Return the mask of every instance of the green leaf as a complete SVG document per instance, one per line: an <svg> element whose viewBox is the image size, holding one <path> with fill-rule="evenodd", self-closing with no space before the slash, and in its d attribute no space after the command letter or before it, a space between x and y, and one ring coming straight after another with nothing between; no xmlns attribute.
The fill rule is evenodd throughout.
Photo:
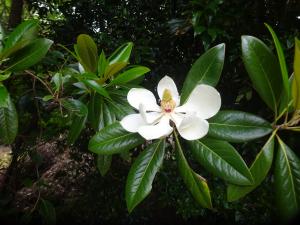
<svg viewBox="0 0 300 225"><path fill-rule="evenodd" d="M141 76L150 71L150 69L146 67L142 66L136 66L132 68L128 70L127 70L119 75L109 83L112 84L117 84L115 85L121 84L125 84L135 79L136 79Z"/></svg>
<svg viewBox="0 0 300 225"><path fill-rule="evenodd" d="M4 30L1 24L0 25L0 54L2 52L3 46L3 42L5 34Z"/></svg>
<svg viewBox="0 0 300 225"><path fill-rule="evenodd" d="M104 176L106 175L110 168L112 159L112 155L97 155L97 167L101 175Z"/></svg>
<svg viewBox="0 0 300 225"><path fill-rule="evenodd" d="M1 83L0 84L0 108L7 108L8 106L9 94L5 86Z"/></svg>
<svg viewBox="0 0 300 225"><path fill-rule="evenodd" d="M196 61L193 65L188 74L183 85L181 96L180 100L182 104L187 100L190 94L193 90L198 84L206 84L214 86L218 83L223 67L225 55L225 43L216 46L210 49L202 55Z"/></svg>
<svg viewBox="0 0 300 225"><path fill-rule="evenodd" d="M4 50L8 49L12 47L18 43L18 42L26 40L33 40L33 39L36 35L37 32L38 22L37 20L29 20L27 21L26 21L17 26L8 36L4 44Z"/></svg>
<svg viewBox="0 0 300 225"><path fill-rule="evenodd" d="M284 54L279 40L276 34L272 28L272 27L265 23L265 25L268 29L272 36L273 40L275 44L276 49L279 62L281 71L281 75L282 77L284 90L288 100L290 95L289 82L289 78L286 63ZM286 108L288 105L287 103Z"/></svg>
<svg viewBox="0 0 300 225"><path fill-rule="evenodd" d="M104 75L105 79L107 79L111 77L116 74L125 67L129 63L123 62L116 62L118 63L111 64L106 67Z"/></svg>
<svg viewBox="0 0 300 225"><path fill-rule="evenodd" d="M56 212L54 207L52 203L51 202L41 198L39 202L38 209L39 214L42 216L44 223L44 224L51 225L55 225L56 223Z"/></svg>
<svg viewBox="0 0 300 225"><path fill-rule="evenodd" d="M133 164L130 170L127 178L125 196L126 196L126 200L128 211L130 212L150 193L152 188L152 184L156 174L162 165L165 151L165 139L160 139L147 147L138 157Z"/></svg>
<svg viewBox="0 0 300 225"><path fill-rule="evenodd" d="M278 120L283 114L284 116L284 113L288 111L288 112L292 112L293 110L293 98L291 94L288 97L286 94L284 89L283 89L281 94L279 107L278 114L279 115ZM293 83L294 77L294 75L291 75L289 79L289 89L291 92Z"/></svg>
<svg viewBox="0 0 300 225"><path fill-rule="evenodd" d="M185 157L180 143L176 134L175 133L176 145L176 155L179 171L182 178L186 186L196 201L203 207L212 209L212 204L211 199L210 192L209 188L205 179L193 171L189 166L187 161Z"/></svg>
<svg viewBox="0 0 300 225"><path fill-rule="evenodd" d="M1 141L5 144L11 144L14 140L17 134L18 130L18 116L14 105L10 97L8 95L8 99L7 103L8 103L7 107L0 107L0 141Z"/></svg>
<svg viewBox="0 0 300 225"><path fill-rule="evenodd" d="M80 34L77 38L77 44L75 48L76 53L79 58L79 61L85 70L87 72L91 72L95 73L97 71L98 61L97 63L98 57L98 53L97 46L92 38L88 35L84 34Z"/></svg>
<svg viewBox="0 0 300 225"><path fill-rule="evenodd" d="M292 84L292 93L294 106L295 110L299 110L300 108L300 42L296 37L295 42L295 47L294 64L293 63L294 71L294 78Z"/></svg>
<svg viewBox="0 0 300 225"><path fill-rule="evenodd" d="M10 62L9 67L7 70L15 72L16 71L20 71L26 69L40 61L46 54L51 45L52 45L53 41L44 38L40 38L32 42L24 48L19 51L18 50L18 54L15 54L15 56L11 58Z"/></svg>
<svg viewBox="0 0 300 225"><path fill-rule="evenodd" d="M92 126L94 130L98 131L104 127L103 110L104 104L103 97L100 95L96 93L91 93L91 97L89 102L88 105L88 119Z"/></svg>
<svg viewBox="0 0 300 225"><path fill-rule="evenodd" d="M272 52L262 41L257 38L250 36L242 36L242 56L244 64L252 82L254 87L260 96L268 106L271 109L277 114L278 103L279 99L282 89L282 79L280 71L280 67L278 62L276 58Z"/></svg>
<svg viewBox="0 0 300 225"><path fill-rule="evenodd" d="M97 154L101 154L108 155L118 153L120 153L124 151L129 150L143 143L145 141L144 140L139 134L135 133L130 133L123 129L119 122L116 122L112 124L108 126L107 126L101 130L92 137L89 142L89 150Z"/></svg>
<svg viewBox="0 0 300 225"><path fill-rule="evenodd" d="M248 141L262 137L272 132L271 124L267 121L255 115L240 111L225 110L221 111L215 116L209 120L209 135L214 138L219 139L225 140L231 142L243 142Z"/></svg>
<svg viewBox="0 0 300 225"><path fill-rule="evenodd" d="M279 147L276 158L275 167L275 181L276 199L278 204L279 212L283 218L288 219L292 217L297 213L299 209L300 199L300 161L296 154L277 136L279 145Z"/></svg>
<svg viewBox="0 0 300 225"><path fill-rule="evenodd" d="M60 90L60 89L62 85L62 75L61 73L57 73L52 77L51 81L54 82L55 86L55 90L57 91Z"/></svg>
<svg viewBox="0 0 300 225"><path fill-rule="evenodd" d="M80 134L84 128L86 123L87 117L87 111L86 114L81 116L75 115L73 115L72 120L72 125L71 125L67 140L68 144L74 144L75 142L78 138Z"/></svg>
<svg viewBox="0 0 300 225"><path fill-rule="evenodd" d="M102 86L102 85L93 80L82 80L83 83L87 86L91 88L99 94L107 98L111 98L110 97L108 93Z"/></svg>
<svg viewBox="0 0 300 225"><path fill-rule="evenodd" d="M249 185L253 184L253 179L251 174L246 164L242 158L232 145L227 142L208 138L203 138L205 139L201 139L189 142L192 152L196 160L209 171L215 175L231 183L241 185Z"/></svg>
<svg viewBox="0 0 300 225"><path fill-rule="evenodd" d="M98 63L98 76L101 77L103 76L106 70L106 68L108 64L104 51L102 51L99 58Z"/></svg>
<svg viewBox="0 0 300 225"><path fill-rule="evenodd" d="M250 186L241 186L230 184L228 185L227 192L227 197L228 201L235 201L243 197L252 191L260 185L267 175L271 167L273 159L274 145L274 140L275 132L274 132L257 155L255 159L250 168L250 171L252 175L254 180L254 184Z"/></svg>
<svg viewBox="0 0 300 225"><path fill-rule="evenodd" d="M72 113L73 113L79 116L83 116L87 115L88 111L88 110L85 104L78 100L74 99L66 99L62 100L62 105L68 110Z"/></svg>
<svg viewBox="0 0 300 225"><path fill-rule="evenodd" d="M3 74L0 74L0 82L6 80L11 76L11 72L7 72Z"/></svg>
<svg viewBox="0 0 300 225"><path fill-rule="evenodd" d="M66 141L70 144L72 144L76 141L80 134L83 129L84 129L88 114L88 109L86 105L80 101L79 100L71 99L67 99L62 101L63 106L67 109L72 113L72 122L68 136L68 140Z"/></svg>
<svg viewBox="0 0 300 225"><path fill-rule="evenodd" d="M123 62L127 64L129 60L133 46L133 43L131 42L129 42L124 44L114 51L110 57L108 58L109 64L110 65Z"/></svg>

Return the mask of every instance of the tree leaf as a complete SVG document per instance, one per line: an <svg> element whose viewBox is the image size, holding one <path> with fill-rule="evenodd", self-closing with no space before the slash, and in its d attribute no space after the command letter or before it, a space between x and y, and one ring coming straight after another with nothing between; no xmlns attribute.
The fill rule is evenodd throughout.
<svg viewBox="0 0 300 225"><path fill-rule="evenodd" d="M187 100L190 94L193 90L198 84L206 84L214 86L218 83L223 67L225 55L225 43L216 46L210 49L202 55L196 61L193 65L188 74L183 85L181 96L180 100L182 104Z"/></svg>
<svg viewBox="0 0 300 225"><path fill-rule="evenodd" d="M84 68L86 72L89 72L96 73L98 64L98 53L97 46L94 41L89 35L85 34L80 34L77 38L77 44L75 48L75 51L78 57L81 64Z"/></svg>
<svg viewBox="0 0 300 225"><path fill-rule="evenodd" d="M293 63L294 71L294 78L292 84L292 94L294 102L294 106L295 110L299 110L300 108L300 42L296 37L295 42L295 47L294 64Z"/></svg>
<svg viewBox="0 0 300 225"><path fill-rule="evenodd" d="M279 210L278 211L284 219L289 219L297 213L299 209L300 197L300 161L296 154L277 136L279 147L276 158L275 167L275 178L276 198L278 205Z"/></svg>
<svg viewBox="0 0 300 225"><path fill-rule="evenodd" d="M17 134L18 130L18 117L15 106L14 105L10 97L11 96L8 96L7 105L7 107L0 107L0 141L1 141L5 144L11 144L14 140Z"/></svg>
<svg viewBox="0 0 300 225"><path fill-rule="evenodd" d="M109 83L111 84L125 84L141 76L150 71L150 69L146 67L142 66L136 66L132 68L128 70L127 70L119 75L114 79Z"/></svg>
<svg viewBox="0 0 300 225"><path fill-rule="evenodd" d="M63 101L62 102L63 106L67 109L72 113L72 118L71 120L72 122L68 136L67 142L70 144L76 143L75 142L79 136L82 130L84 129L88 114L88 109L86 105L80 101L78 100L72 99L68 99Z"/></svg>
<svg viewBox="0 0 300 225"><path fill-rule="evenodd" d="M250 168L250 171L252 175L254 180L254 184L250 186L241 186L230 184L228 185L227 192L227 197L228 201L235 201L243 197L252 191L260 185L267 175L271 167L273 159L274 145L274 141L275 131L270 137L256 157Z"/></svg>
<svg viewBox="0 0 300 225"><path fill-rule="evenodd" d="M111 98L110 97L108 93L105 89L105 88L102 87L102 85L93 80L83 80L82 82L87 86L91 88L99 94L107 98Z"/></svg>
<svg viewBox="0 0 300 225"><path fill-rule="evenodd" d="M278 101L282 90L282 78L280 72L280 67L278 62L276 58L272 52L262 41L255 37L249 36L242 36L242 56L244 64L252 82L254 87L260 96L268 106L271 109L277 114Z"/></svg>
<svg viewBox="0 0 300 225"><path fill-rule="evenodd" d="M5 86L0 82L0 108L4 108L8 107L8 104L9 94Z"/></svg>
<svg viewBox="0 0 300 225"><path fill-rule="evenodd" d="M79 115L73 115L72 118L72 125L71 125L67 140L68 144L74 144L75 142L78 138L80 134L84 128L86 123L87 117L87 111L86 114L78 116Z"/></svg>
<svg viewBox="0 0 300 225"><path fill-rule="evenodd" d="M164 156L165 150L165 139L160 139L147 147L138 157L133 164L130 170L127 178L125 196L126 194L126 200L128 211L130 212L150 193L152 188L152 184L156 174L160 168L162 164Z"/></svg>
<svg viewBox="0 0 300 225"><path fill-rule="evenodd" d="M182 178L186 186L196 201L203 207L212 209L212 204L211 199L210 192L209 188L205 179L196 173L190 168L186 159L183 152L180 142L179 142L177 134L175 134L176 148L176 155L179 171Z"/></svg>
<svg viewBox="0 0 300 225"><path fill-rule="evenodd" d="M112 159L112 155L97 155L97 167L101 175L104 176L106 175L110 168Z"/></svg>
<svg viewBox="0 0 300 225"><path fill-rule="evenodd" d="M243 142L248 141L262 137L272 132L272 128L270 123L263 119L255 115L248 113L240 111L226 110L220 111L219 113L215 116L209 120L209 135L214 138L219 139L225 140L231 142Z"/></svg>
<svg viewBox="0 0 300 225"><path fill-rule="evenodd" d="M125 62L117 62L113 64L110 64L106 67L104 75L105 79L107 79L111 77L116 74L125 67L129 63Z"/></svg>
<svg viewBox="0 0 300 225"><path fill-rule="evenodd" d="M11 59L8 66L7 70L12 71L14 72L19 71L26 69L40 61L46 54L51 45L52 45L53 41L44 38L40 38L33 41L28 45L22 49L17 52Z"/></svg>
<svg viewBox="0 0 300 225"><path fill-rule="evenodd" d="M52 203L51 202L41 198L39 202L38 209L39 214L41 215L44 221L44 224L51 225L55 225L56 223L56 212L54 207Z"/></svg>
<svg viewBox="0 0 300 225"><path fill-rule="evenodd" d="M0 54L2 52L3 48L3 43L5 35L4 29L3 28L1 24L0 25Z"/></svg>
<svg viewBox="0 0 300 225"><path fill-rule="evenodd" d="M4 50L11 48L19 42L21 41L28 40L34 40L32 39L36 36L38 24L38 20L28 20L23 22L14 29L8 36L4 44Z"/></svg>
<svg viewBox="0 0 300 225"><path fill-rule="evenodd" d="M254 182L251 174L246 164L242 158L232 145L227 142L208 138L203 138L205 139L201 139L189 142L192 152L196 160L209 171L215 175L231 183L241 185L250 185Z"/></svg>
<svg viewBox="0 0 300 225"><path fill-rule="evenodd" d="M108 64L104 51L102 51L99 57L98 64L98 76L101 77L104 75L106 68Z"/></svg>
<svg viewBox="0 0 300 225"><path fill-rule="evenodd" d="M273 40L275 44L276 49L279 62L281 71L281 74L283 82L283 90L286 92L284 92L287 97L287 99L289 99L290 93L289 82L289 78L286 63L284 53L281 46L280 42L276 34L272 28L272 27L265 23L265 25L268 29L272 36ZM288 106L287 104L286 107Z"/></svg>
<svg viewBox="0 0 300 225"><path fill-rule="evenodd" d="M116 63L120 63L122 62L127 64L129 60L133 46L133 43L131 42L129 42L124 44L115 50L109 58L108 57L109 65L111 65Z"/></svg>
<svg viewBox="0 0 300 225"><path fill-rule="evenodd" d="M87 115L88 111L88 109L85 104L80 101L81 100L71 99L65 99L61 102L64 107L72 113L73 113L79 116L83 116Z"/></svg>
<svg viewBox="0 0 300 225"><path fill-rule="evenodd" d="M103 97L95 92L96 93L91 93L90 102L89 100L88 107L88 119L92 126L94 130L98 131L102 129L104 126L103 111L104 103Z"/></svg>
<svg viewBox="0 0 300 225"><path fill-rule="evenodd" d="M116 122L102 129L91 138L89 142L89 150L97 154L101 154L108 155L118 153L120 153L124 151L129 150L143 143L145 141L144 140L139 134L135 133L130 133L123 129L119 122Z"/></svg>

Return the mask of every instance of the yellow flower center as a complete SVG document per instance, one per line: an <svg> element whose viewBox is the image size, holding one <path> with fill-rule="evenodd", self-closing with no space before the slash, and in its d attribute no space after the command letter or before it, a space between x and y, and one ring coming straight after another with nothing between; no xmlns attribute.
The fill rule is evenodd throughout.
<svg viewBox="0 0 300 225"><path fill-rule="evenodd" d="M174 109L176 106L176 104L172 97L171 91L169 89L165 89L163 93L163 96L160 104L163 111L167 113L171 113Z"/></svg>

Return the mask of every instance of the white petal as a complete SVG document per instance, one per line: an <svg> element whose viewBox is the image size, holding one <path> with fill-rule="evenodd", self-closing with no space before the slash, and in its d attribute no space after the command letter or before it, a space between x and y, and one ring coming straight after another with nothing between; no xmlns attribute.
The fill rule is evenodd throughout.
<svg viewBox="0 0 300 225"><path fill-rule="evenodd" d="M128 92L127 99L130 105L137 109L139 109L139 105L142 104L145 106L145 110L156 111L161 111L160 107L157 105L155 97L152 92L146 89L142 88L133 88Z"/></svg>
<svg viewBox="0 0 300 225"><path fill-rule="evenodd" d="M207 121L199 117L194 115L194 116L185 117L177 129L179 133L184 139L189 140L195 140L199 139L203 137L208 133L209 125Z"/></svg>
<svg viewBox="0 0 300 225"><path fill-rule="evenodd" d="M163 116L157 125L150 125L142 126L138 129L138 133L147 140L158 139L170 135L173 130L173 129L169 124L169 117Z"/></svg>
<svg viewBox="0 0 300 225"><path fill-rule="evenodd" d="M159 82L157 87L157 91L160 99L162 99L165 88L166 89L170 90L173 99L176 103L176 107L179 103L179 96L177 88L175 83L171 77L167 76L164 76Z"/></svg>
<svg viewBox="0 0 300 225"><path fill-rule="evenodd" d="M141 116L146 123L150 125L150 124L157 123L157 121L161 118L163 114L160 112L146 112L145 107L143 104L140 104L139 107L139 111L141 115Z"/></svg>
<svg viewBox="0 0 300 225"><path fill-rule="evenodd" d="M177 128L181 123L184 117L185 116L179 113L174 113L173 111L170 115L171 120L175 123L175 124Z"/></svg>
<svg viewBox="0 0 300 225"><path fill-rule="evenodd" d="M219 110L221 106L221 98L219 92L213 87L208 85L200 84L202 85L197 85L190 95L186 103L183 105L179 107L175 108L175 112L197 112L197 115L203 119L207 119L215 115Z"/></svg>
<svg viewBox="0 0 300 225"><path fill-rule="evenodd" d="M145 122L140 114L132 114L125 116L120 122L121 126L126 130L130 132L137 132L139 127L146 125L147 123Z"/></svg>

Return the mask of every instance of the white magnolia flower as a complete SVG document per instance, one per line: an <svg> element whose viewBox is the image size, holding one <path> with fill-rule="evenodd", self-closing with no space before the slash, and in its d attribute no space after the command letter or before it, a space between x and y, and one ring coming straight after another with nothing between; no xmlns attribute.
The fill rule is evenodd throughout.
<svg viewBox="0 0 300 225"><path fill-rule="evenodd" d="M173 128L170 124L170 119L174 123L179 133L184 139L191 140L195 140L201 138L207 134L209 127L209 123L205 120L213 116L219 111L221 104L221 99L220 95L216 89L208 85L201 84L196 86L190 95L187 101L183 105L179 106L180 98L175 84L171 77L166 76L158 82L157 90L160 101L160 106L158 106L154 94L149 90L142 88L133 88L128 92L127 99L130 105L139 111L139 113L125 116L120 123L124 129L130 132L138 132L143 137L148 140L156 139L167 136L172 133Z"/></svg>

